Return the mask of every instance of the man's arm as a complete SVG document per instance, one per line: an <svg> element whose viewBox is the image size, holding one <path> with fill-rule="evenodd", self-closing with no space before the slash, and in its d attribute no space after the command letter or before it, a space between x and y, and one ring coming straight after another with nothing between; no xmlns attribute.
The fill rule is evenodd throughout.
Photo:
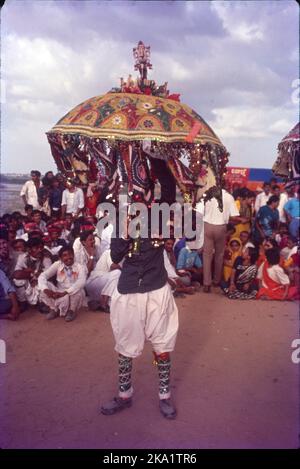
<svg viewBox="0 0 300 469"><path fill-rule="evenodd" d="M78 217L80 213L84 207L85 206L84 201L84 197L83 190L80 188L78 188L78 208L75 214L75 217Z"/></svg>
<svg viewBox="0 0 300 469"><path fill-rule="evenodd" d="M260 208L260 195L259 193L256 197L254 207L255 213L259 213L258 212Z"/></svg>
<svg viewBox="0 0 300 469"><path fill-rule="evenodd" d="M67 202L66 197L66 190L64 190L62 194L61 210L62 214L62 218L64 218L66 213Z"/></svg>
<svg viewBox="0 0 300 469"><path fill-rule="evenodd" d="M59 261L57 261L54 263L47 269L39 275L38 280L38 285L40 290L43 291L48 290L47 280L56 275L59 263Z"/></svg>
<svg viewBox="0 0 300 469"><path fill-rule="evenodd" d="M132 242L130 238L126 239L120 238L112 238L111 241L111 247L110 245L111 251L111 258L113 263L115 264L119 264L126 255L128 254L131 242Z"/></svg>
<svg viewBox="0 0 300 469"><path fill-rule="evenodd" d="M20 195L23 201L24 205L24 207L27 203L26 197L27 191L27 181L23 186L21 190Z"/></svg>
<svg viewBox="0 0 300 469"><path fill-rule="evenodd" d="M265 235L263 230L258 220L256 220L255 223L255 225L260 234L262 238L265 238Z"/></svg>

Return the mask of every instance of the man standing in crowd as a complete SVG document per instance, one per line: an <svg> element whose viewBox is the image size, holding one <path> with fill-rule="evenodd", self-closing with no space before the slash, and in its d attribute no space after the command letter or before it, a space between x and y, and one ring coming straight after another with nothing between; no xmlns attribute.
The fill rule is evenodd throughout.
<svg viewBox="0 0 300 469"><path fill-rule="evenodd" d="M275 237L276 232L279 226L279 214L278 209L279 201L279 197L275 195L272 195L267 202L266 205L260 208L256 216L255 221L253 228L253 241L257 243L261 243L265 238L270 237Z"/></svg>
<svg viewBox="0 0 300 469"><path fill-rule="evenodd" d="M282 223L286 223L286 217L284 211L284 207L288 200L288 194L285 192L281 192L280 187L281 186L275 185L273 186L272 187L272 195L279 197L279 204L277 210L278 208L279 216L279 221Z"/></svg>
<svg viewBox="0 0 300 469"><path fill-rule="evenodd" d="M61 208L63 189L60 185L59 179L55 176L52 180L52 185L50 190L49 199L49 204L51 212L51 217L54 218L58 218L61 214Z"/></svg>
<svg viewBox="0 0 300 469"><path fill-rule="evenodd" d="M41 186L41 182L40 180L41 174L40 172L36 170L32 170L31 173L31 180L26 181L21 190L20 195L21 196L25 207L27 204L32 205L33 209L41 210L40 209L40 205L38 199L38 192Z"/></svg>
<svg viewBox="0 0 300 469"><path fill-rule="evenodd" d="M296 238L300 237L299 236L300 216L300 187L298 187L297 196L288 200L284 207L284 211L286 215L289 225L289 231L292 236Z"/></svg>
<svg viewBox="0 0 300 469"><path fill-rule="evenodd" d="M203 290L205 293L209 293L211 289L212 279L212 261L214 257L214 264L213 285L218 287L221 281L223 266L223 260L226 241L226 231L229 220L233 222L239 222L243 223L246 221L238 215L240 215L235 203L234 197L222 188L223 212L220 211L216 198L213 198L205 203L204 220L204 235L203 258Z"/></svg>
<svg viewBox="0 0 300 469"><path fill-rule="evenodd" d="M255 210L256 215L262 206L265 206L271 194L270 191L271 191L270 184L269 182L264 182L263 187L263 191L256 196L254 208Z"/></svg>
<svg viewBox="0 0 300 469"><path fill-rule="evenodd" d="M78 217L84 207L84 195L82 189L78 187L76 187L74 181L68 180L66 184L67 188L63 191L61 204L62 210L62 218L64 218L66 214L71 214L74 218Z"/></svg>

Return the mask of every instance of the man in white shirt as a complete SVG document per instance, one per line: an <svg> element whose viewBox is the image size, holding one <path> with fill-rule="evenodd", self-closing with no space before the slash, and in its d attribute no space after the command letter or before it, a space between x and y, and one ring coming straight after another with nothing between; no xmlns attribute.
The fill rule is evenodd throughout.
<svg viewBox="0 0 300 469"><path fill-rule="evenodd" d="M211 268L213 257L214 259L214 277L213 282L214 286L218 286L221 280L223 265L223 260L226 241L226 227L229 220L235 222L239 221L243 224L244 220L239 215L239 211L236 206L233 196L223 189L222 188L223 212L220 211L216 198L213 198L205 203L204 218L204 234L203 257L203 282L204 286L203 290L206 294L210 292L212 281L212 273Z"/></svg>
<svg viewBox="0 0 300 469"><path fill-rule="evenodd" d="M20 194L24 203L24 206L28 205L26 204L32 205L33 209L41 210L40 209L40 205L38 201L38 190L42 185L40 181L41 174L40 172L36 170L32 170L31 173L31 177L32 179L26 182L25 183L22 188Z"/></svg>
<svg viewBox="0 0 300 469"><path fill-rule="evenodd" d="M64 218L65 214L71 214L74 218L78 217L80 213L84 207L84 195L82 189L78 187L76 187L73 181L67 181L67 188L63 191L62 198L62 205L61 203L62 211L62 218Z"/></svg>
<svg viewBox="0 0 300 469"><path fill-rule="evenodd" d="M284 206L288 201L288 195L286 192L282 192L281 193L280 188L278 185L274 185L272 188L272 195L275 195L279 197L279 204L277 208L277 209L279 213L279 221L282 223L286 223L286 216L284 210Z"/></svg>
<svg viewBox="0 0 300 469"><path fill-rule="evenodd" d="M86 281L87 273L86 267L78 263L74 262L74 252L72 248L68 246L62 247L59 253L60 260L55 262L39 276L38 285L41 292L41 299L50 309L47 319L51 320L60 315L64 317L67 323L75 319L77 310L82 306L85 298L84 286ZM51 283L47 281L56 275L57 286L56 287Z"/></svg>
<svg viewBox="0 0 300 469"><path fill-rule="evenodd" d="M264 182L263 187L263 191L256 196L254 208L255 210L256 215L261 207L266 205L271 195L270 183L268 182Z"/></svg>

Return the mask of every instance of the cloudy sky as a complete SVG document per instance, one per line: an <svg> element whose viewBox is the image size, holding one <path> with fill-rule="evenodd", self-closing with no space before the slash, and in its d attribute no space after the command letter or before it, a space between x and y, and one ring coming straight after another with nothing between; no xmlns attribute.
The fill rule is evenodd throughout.
<svg viewBox="0 0 300 469"><path fill-rule="evenodd" d="M298 4L294 1L180 1L109 1L85 0L71 1L7 0L1 11L1 172L28 172L32 167L44 171L55 168L45 134L65 113L81 102L93 96L103 94L119 84L119 78L133 72L132 48L141 40L151 47L151 61L154 67L149 76L160 83L168 80L170 92L181 94L181 101L192 107L211 125L230 153L230 166L271 167L276 156L277 144L298 120L299 93L298 71L299 67L298 32L299 22Z"/></svg>

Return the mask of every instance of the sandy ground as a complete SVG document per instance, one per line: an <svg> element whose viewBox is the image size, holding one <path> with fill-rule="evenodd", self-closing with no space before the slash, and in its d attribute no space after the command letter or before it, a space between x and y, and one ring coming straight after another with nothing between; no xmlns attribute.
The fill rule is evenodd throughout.
<svg viewBox="0 0 300 469"><path fill-rule="evenodd" d="M116 393L116 356L108 314L83 310L75 322L67 324L60 318L50 322L38 312L32 311L23 314L17 323L1 322L0 338L5 339L7 346L7 364L0 364L1 385L0 423L1 427L0 444L1 448L148 448L299 448L299 369L291 360L291 341L299 336L299 316L297 304L286 302L230 301L218 293L209 294L198 293L194 296L179 300L180 328L176 350L173 354L172 390L178 409L178 417L174 422L163 419L158 410L157 383L156 369L152 364L151 346L146 344L143 355L135 360L133 377L135 392L134 406L114 416L104 416L98 412L100 405Z"/></svg>

